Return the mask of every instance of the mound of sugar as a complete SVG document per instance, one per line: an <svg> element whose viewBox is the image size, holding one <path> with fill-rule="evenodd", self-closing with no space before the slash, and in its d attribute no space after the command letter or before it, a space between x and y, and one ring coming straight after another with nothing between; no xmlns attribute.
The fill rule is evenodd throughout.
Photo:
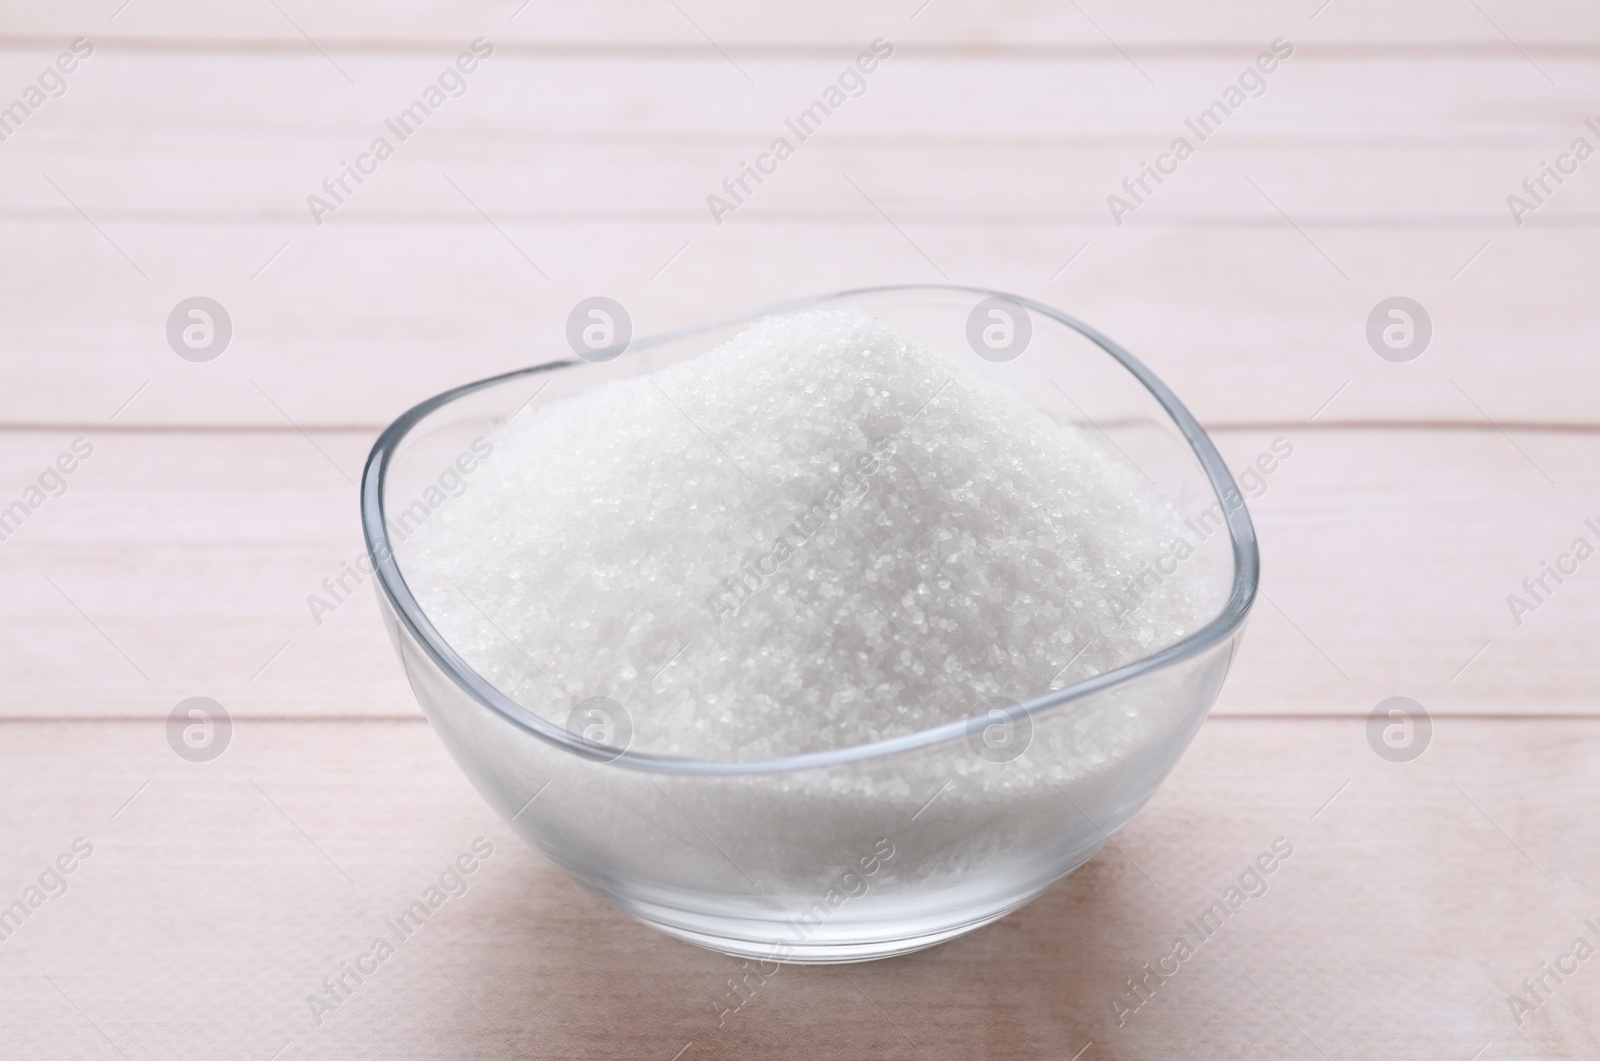
<svg viewBox="0 0 1600 1061"><path fill-rule="evenodd" d="M764 320L716 350L659 372L605 384L514 418L494 433L494 452L467 493L420 527L400 552L405 577L439 631L479 673L516 701L559 724L588 697L605 697L623 705L632 723L631 750L706 758L749 760L840 747L906 734L972 715L988 697L1021 700L1139 658L1198 629L1221 604L1220 573L1194 562L1149 591L1136 609L1125 609L1125 581L1183 536L1182 517L1122 455L948 356L858 311L820 311Z"/></svg>

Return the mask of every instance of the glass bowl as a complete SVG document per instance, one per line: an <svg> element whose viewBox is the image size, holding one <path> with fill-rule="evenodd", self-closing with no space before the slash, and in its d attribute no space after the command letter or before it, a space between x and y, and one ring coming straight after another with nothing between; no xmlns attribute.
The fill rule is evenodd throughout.
<svg viewBox="0 0 1600 1061"><path fill-rule="evenodd" d="M1149 798L1190 742L1218 694L1257 590L1260 556L1249 515L1227 466L1193 416L1147 368L1110 339L1066 314L1026 298L973 288L924 285L862 289L814 298L635 343L613 360L560 359L457 388L415 406L385 430L371 452L360 489L363 523L384 620L417 698L446 746L485 799L528 842L595 894L648 925L716 951L770 961L843 962L886 957L929 946L984 925L1023 905L1090 858ZM1182 640L1103 672L1074 675L1069 660L1047 687L973 705L971 716L894 739L773 759L712 761L648 754L626 746L627 720L592 708L580 727L547 719L511 699L474 670L441 635L407 584L405 539L471 477L494 426L514 415L615 378L656 370L714 348L762 316L844 306L856 308L952 353L972 346L978 371L1091 434L1114 459L1133 464L1183 514L1191 551L1218 572L1215 615ZM1018 329L1031 331L1019 356L1006 357Z"/></svg>

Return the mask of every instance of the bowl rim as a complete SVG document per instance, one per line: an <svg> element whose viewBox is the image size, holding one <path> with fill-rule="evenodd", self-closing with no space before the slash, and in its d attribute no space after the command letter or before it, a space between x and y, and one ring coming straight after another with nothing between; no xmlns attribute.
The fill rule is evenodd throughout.
<svg viewBox="0 0 1600 1061"><path fill-rule="evenodd" d="M823 768L894 755L958 739L992 720L985 712L908 734L841 748L756 760L711 760L643 753L594 745L506 697L462 659L433 626L399 570L384 515L383 495L390 464L411 430L436 411L457 400L500 383L585 364L580 358L566 358L488 377L441 392L401 414L378 436L365 465L359 492L363 534L379 590L394 615L430 659L469 698L532 735L560 749L589 760L652 773L684 775L762 774ZM1205 430L1177 397L1149 368L1115 341L1079 319L1033 299L993 289L951 284L904 284L856 288L803 298L631 342L627 354L706 332L843 299L870 295L916 293L964 294L1009 299L1084 336L1121 364L1161 404L1197 457L1222 510L1233 550L1234 576L1228 600L1212 620L1183 639L1136 660L1007 708L1015 716L1033 717L1054 713L1093 695L1202 654L1232 638L1242 628L1255 599L1259 581L1259 546L1243 494Z"/></svg>

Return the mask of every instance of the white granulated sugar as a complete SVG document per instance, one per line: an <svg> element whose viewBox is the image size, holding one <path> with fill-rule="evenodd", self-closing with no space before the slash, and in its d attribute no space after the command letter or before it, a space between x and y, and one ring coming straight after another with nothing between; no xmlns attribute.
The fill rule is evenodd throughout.
<svg viewBox="0 0 1600 1061"><path fill-rule="evenodd" d="M1182 518L1116 450L972 372L964 363L857 311L825 311L764 320L718 349L651 375L606 384L518 416L492 436L494 451L467 492L419 529L399 554L409 584L442 634L473 667L511 698L561 725L579 702L599 695L623 704L633 723L631 750L703 758L750 760L847 746L917 731L972 715L989 696L1019 701L1147 655L1204 625L1220 605L1219 574L1197 559L1150 591L1138 607L1118 615L1124 581L1184 536ZM1066 728L1061 739L1109 746L1128 742ZM1131 732L1138 719L1111 711Z"/></svg>

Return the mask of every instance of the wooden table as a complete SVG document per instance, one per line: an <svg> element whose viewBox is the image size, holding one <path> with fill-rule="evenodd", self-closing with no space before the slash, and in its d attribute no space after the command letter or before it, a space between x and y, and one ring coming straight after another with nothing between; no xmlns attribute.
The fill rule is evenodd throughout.
<svg viewBox="0 0 1600 1061"><path fill-rule="evenodd" d="M1600 962L1567 958L1577 937L1600 942L1600 746L1597 560L1525 590L1580 537L1600 545L1600 264L1600 162L1569 154L1578 137L1600 149L1600 11L1577 0L1236 3L814 3L773 10L712 0L427 5L16 0L0 17L0 100L38 101L0 120L1 506L25 502L0 545L6 677L0 704L0 901L41 900L0 945L0 1055L9 1058L1083 1058L1590 1058L1600 1055ZM414 706L366 591L321 617L305 601L361 551L353 485L373 436L396 413L443 387L559 354L568 309L594 293L623 301L640 335L854 284L948 281L1010 289L1066 308L1118 337L1172 383L1240 468L1281 437L1295 450L1252 504L1264 551L1264 598L1215 713L1164 788L1108 849L1033 905L961 940L903 959L845 968L786 968L718 1022L740 963L656 935L602 906L521 845L472 792ZM494 849L464 894L319 1024L307 1001L405 900L480 836ZM1269 888L1131 1014L1127 981L1280 836L1294 848ZM732 214L715 220L707 203L879 37L894 50ZM167 745L168 713L192 695L224 704L235 728L221 759L189 763ZM1391 696L1414 698L1432 719L1422 757L1391 763L1368 744L1368 713ZM1391 362L1367 342L1368 314L1394 295L1420 302L1433 328L1423 356ZM233 336L214 361L176 357L166 320L193 295L222 304ZM1188 126L1278 38L1294 50L1201 141ZM386 127L479 38L493 49L402 140ZM308 201L383 134L395 148L317 220ZM1183 136L1195 149L1116 220L1109 202Z"/></svg>

